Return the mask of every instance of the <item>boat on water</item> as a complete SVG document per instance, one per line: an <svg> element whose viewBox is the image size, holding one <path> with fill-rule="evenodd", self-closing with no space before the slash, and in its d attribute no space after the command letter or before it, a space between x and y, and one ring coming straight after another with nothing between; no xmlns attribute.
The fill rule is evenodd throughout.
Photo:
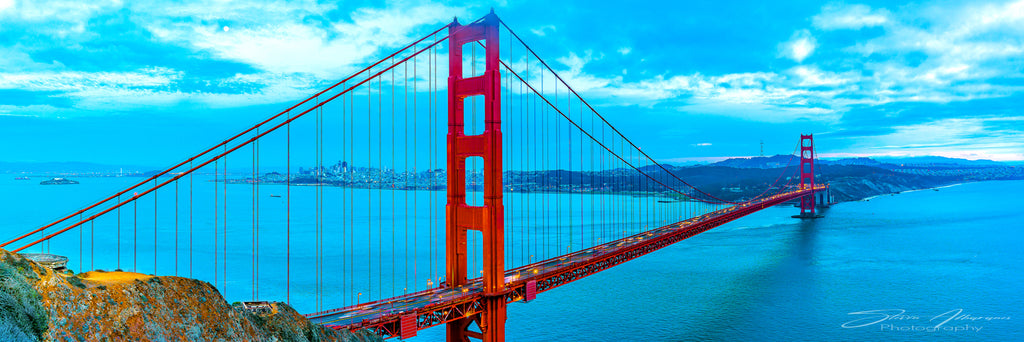
<svg viewBox="0 0 1024 342"><path fill-rule="evenodd" d="M30 178L26 176L18 176L20 177L16 177L13 179L18 180L29 180Z"/></svg>
<svg viewBox="0 0 1024 342"><path fill-rule="evenodd" d="M77 181L72 180L64 178L51 178L53 179L45 180L39 183L42 185L62 185L79 184L79 182Z"/></svg>
<svg viewBox="0 0 1024 342"><path fill-rule="evenodd" d="M272 194L269 196L275 198L279 198L281 197L280 195Z"/></svg>

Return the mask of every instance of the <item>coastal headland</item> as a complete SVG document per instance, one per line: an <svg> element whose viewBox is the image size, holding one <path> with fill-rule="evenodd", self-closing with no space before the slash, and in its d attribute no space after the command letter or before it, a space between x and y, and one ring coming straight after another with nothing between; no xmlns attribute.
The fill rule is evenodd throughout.
<svg viewBox="0 0 1024 342"><path fill-rule="evenodd" d="M268 310L250 311L237 304L228 304L214 286L206 282L182 277L156 276L120 271L109 272L95 271L78 274L50 269L20 255L0 249L0 339L7 341L333 341L381 341L379 337L368 332L337 331L313 324L285 303L269 303Z"/></svg>

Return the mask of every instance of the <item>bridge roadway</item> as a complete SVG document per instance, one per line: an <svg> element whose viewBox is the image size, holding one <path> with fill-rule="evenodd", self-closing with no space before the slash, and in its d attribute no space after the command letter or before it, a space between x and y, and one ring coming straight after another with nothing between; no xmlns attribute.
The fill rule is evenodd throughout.
<svg viewBox="0 0 1024 342"><path fill-rule="evenodd" d="M824 190L824 186L813 189L796 190L733 206L573 253L506 271L506 290L502 295L508 303L525 300L529 291L530 296L552 289L633 259L768 207L799 198L810 193ZM482 282L477 277L464 286L453 288L438 287L401 296L306 315L311 321L335 329L369 329L386 338L397 337L402 334L403 317L407 331L414 320L417 330L442 324L482 312Z"/></svg>

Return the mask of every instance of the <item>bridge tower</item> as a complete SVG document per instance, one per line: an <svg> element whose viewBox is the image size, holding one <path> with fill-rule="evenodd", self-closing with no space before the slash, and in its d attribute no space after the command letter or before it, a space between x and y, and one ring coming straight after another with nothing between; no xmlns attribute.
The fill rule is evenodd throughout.
<svg viewBox="0 0 1024 342"><path fill-rule="evenodd" d="M456 19L449 27L449 52L448 107L449 115L447 139L448 152L447 160L446 251L446 283L451 288L467 285L467 230L482 231L482 277L484 296L482 314L463 318L447 324L447 341L467 341L469 336L488 342L504 341L506 313L504 278L502 178L502 151L499 56L498 18L492 11L481 21L467 25L460 25ZM471 206L466 203L466 161L469 156L483 158L484 200L483 206ZM484 103L484 133L468 136L464 130L464 100L472 96L481 96ZM485 69L482 75L463 76L463 46L481 41L485 48ZM482 333L467 330L470 323L476 321Z"/></svg>
<svg viewBox="0 0 1024 342"><path fill-rule="evenodd" d="M813 142L813 134L801 135L800 143L800 190L813 189L815 185L815 180L814 159L815 161ZM816 193L811 194L801 197L801 201L800 206L801 210L800 215L792 217L797 218L818 218L823 216L817 215L815 206L817 197Z"/></svg>

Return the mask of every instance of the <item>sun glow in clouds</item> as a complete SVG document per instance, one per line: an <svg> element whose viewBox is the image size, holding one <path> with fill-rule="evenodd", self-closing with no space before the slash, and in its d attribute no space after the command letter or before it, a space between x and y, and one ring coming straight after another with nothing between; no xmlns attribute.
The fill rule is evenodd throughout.
<svg viewBox="0 0 1024 342"><path fill-rule="evenodd" d="M784 43L780 46L780 55L791 59L799 63L812 54L817 46L815 38L810 33L808 30L801 30L796 32L795 32L788 42Z"/></svg>

